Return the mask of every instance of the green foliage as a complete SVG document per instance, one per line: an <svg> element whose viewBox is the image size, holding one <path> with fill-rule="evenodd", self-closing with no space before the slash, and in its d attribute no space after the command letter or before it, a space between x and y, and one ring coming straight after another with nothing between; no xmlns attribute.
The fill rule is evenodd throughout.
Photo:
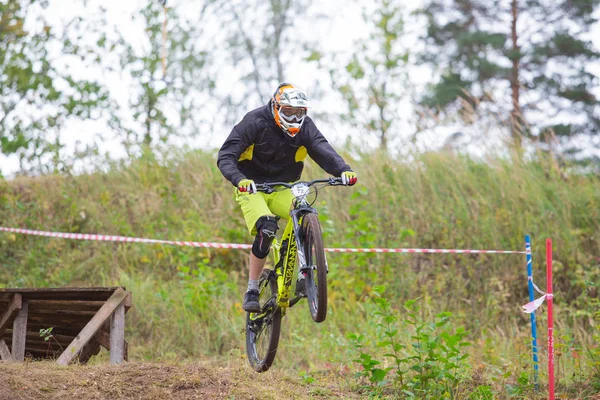
<svg viewBox="0 0 600 400"><path fill-rule="evenodd" d="M404 303L405 313L401 322L393 311L390 302L382 296L385 291L385 286L378 286L373 289L373 298L376 308L373 314L378 317L377 326L379 328L376 346L384 352L383 356L391 360L392 367L378 360L364 350L365 335L351 333L347 335L355 349L359 351L359 358L354 360L362 369L357 372L357 377L367 377L370 383L367 387L371 395L380 395L388 384L395 392L409 398L450 398L461 380L466 376L467 356L463 348L472 345L465 340L467 333L462 327L455 328L449 323L453 313L445 312L439 313L432 322L421 321L416 300L410 300ZM400 339L409 332L411 342L410 346L403 344ZM389 376L391 371L394 376Z"/></svg>
<svg viewBox="0 0 600 400"><path fill-rule="evenodd" d="M50 27L43 16L49 2L34 0L9 0L0 4L0 149L3 154L18 154L23 171L32 170L39 172L65 171L70 168L64 159L62 150L64 146L59 135L63 126L71 119L87 120L96 119L105 112L110 112L112 105L106 89L98 82L76 78L52 60L51 49L73 59L80 59L84 67L92 62L88 57L98 49L93 46L72 43L69 37L80 33L82 21L75 19L66 24L64 31L59 35ZM95 30L91 21L87 26L89 36Z"/></svg>
<svg viewBox="0 0 600 400"><path fill-rule="evenodd" d="M180 258L180 265L177 267L179 279L180 293L184 300L182 305L189 308L195 313L202 313L207 319L214 310L212 308L214 299L222 297L227 294L236 292L236 285L231 282L227 273L221 270L210 267L210 258L205 258L200 261L195 269L190 269L189 264L189 256L183 252L179 252Z"/></svg>
<svg viewBox="0 0 600 400"><path fill-rule="evenodd" d="M511 397L524 396L533 391L533 384L529 381L529 377L527 373L523 372L517 379L515 384L507 384L507 392Z"/></svg>
<svg viewBox="0 0 600 400"><path fill-rule="evenodd" d="M400 114L396 111L401 101L407 97L407 89L410 85L407 72L410 52L403 45L405 38L405 8L389 0L378 0L373 5L372 12L365 11L364 20L371 26L369 40L359 40L354 47L360 49L346 62L343 72L336 68L330 70L333 87L342 95L348 109L342 114L342 119L363 129L365 134L372 134L378 139L380 148L387 149L389 141L398 136Z"/></svg>
<svg viewBox="0 0 600 400"><path fill-rule="evenodd" d="M597 111L600 101L593 93L598 86L598 77L588 71L586 65L600 58L600 51L589 39L589 32L595 22L600 3L596 0L580 2L567 1L531 1L503 3L476 0L462 1L448 1L428 0L420 12L427 22L427 32L424 38L427 45L421 56L422 61L430 64L440 71L440 77L422 98L422 104L438 113L444 111L452 117L458 109L465 123L492 116L504 120L511 129L515 145L520 148L522 136L554 141L558 136L564 156L573 159L581 158L585 146L571 139L573 135L596 136L600 127ZM479 113L480 119L472 118L473 113Z"/></svg>
<svg viewBox="0 0 600 400"><path fill-rule="evenodd" d="M304 371L301 371L299 374L300 377L304 383L308 385L312 384L315 380L312 376L310 376L308 372Z"/></svg>
<svg viewBox="0 0 600 400"><path fill-rule="evenodd" d="M486 385L483 385L478 387L472 392L468 398L470 400L493 400L495 397L490 386Z"/></svg>
<svg viewBox="0 0 600 400"><path fill-rule="evenodd" d="M600 249L595 239L600 233L600 185L597 177L558 167L552 159L540 155L526 162L498 159L476 160L449 153L416 154L410 162L398 161L383 153L361 153L351 164L363 179L353 188L338 187L321 190L316 205L324 231L326 247L369 247L523 249L523 235L531 234L536 283L543 281L544 238L552 237L555 247L555 277L557 338L557 378L565 388L579 388L571 397L583 397L598 380L597 322ZM519 390L531 399L530 321L519 309L527 300L526 268L522 255L362 254L328 254L328 317L324 324L313 324L303 300L286 316L275 367L299 370L318 380L322 368L350 376L355 360L361 360L371 369L362 379L371 392L385 396L400 385L400 371L404 388L419 397L419 390L432 385L460 398L486 398L489 386L497 399ZM134 305L127 315L127 332L132 360L220 358L237 365L244 363L243 314L240 303L247 279L247 251L206 249L144 244L76 241L2 233L0 237L0 287L124 286L133 292ZM51 176L0 181L0 225L52 231L96 233L175 240L251 243L230 184L224 181L216 166L213 152L172 153L137 159L127 166L116 164L108 171L72 177ZM322 177L324 172L309 161L303 179ZM350 332L360 339L363 360L346 336ZM459 347L467 330L472 346ZM539 330L546 322L543 311L538 316ZM468 352L469 368L459 358ZM462 384L451 384L456 377Z"/></svg>
<svg viewBox="0 0 600 400"><path fill-rule="evenodd" d="M592 371L590 382L591 382L595 390L600 391L600 333L598 329L600 325L600 298L591 298L590 301L591 310L594 310L592 316L593 326L595 329L593 336L593 343L586 350L588 354L589 366ZM596 282L593 286L596 291L600 285Z"/></svg>
<svg viewBox="0 0 600 400"><path fill-rule="evenodd" d="M40 337L44 338L44 341L49 341L52 337L52 333L53 327L49 327L51 328L41 329L40 328L39 333Z"/></svg>
<svg viewBox="0 0 600 400"><path fill-rule="evenodd" d="M207 50L198 47L197 41L205 33L203 20L207 15L207 8L215 0L207 0L199 16L194 16L193 20L184 15L176 8L164 8L159 1L151 1L136 15L144 21L147 46L134 46L128 43L121 52L121 67L133 77L134 86L131 91L130 105L135 124L130 126L120 122L115 126L130 156L163 146L176 135L179 140L196 137L208 119L197 103L207 96L206 103L214 87L214 79L208 72L209 59Z"/></svg>
<svg viewBox="0 0 600 400"><path fill-rule="evenodd" d="M243 114L248 111L248 104L266 104L278 84L289 80L292 66L296 65L296 60L319 62L323 55L319 40L309 40L308 35L298 34L308 29L306 22L322 16L310 14L311 5L319 3L312 0L272 0L267 2L259 0L232 0L224 1L218 0L217 14L221 19L221 23L226 26L224 47L229 65L240 66L238 80L234 90L227 93L219 99L230 111L221 116L228 124L237 123ZM317 95L316 91L311 91L311 97ZM226 79L232 79L230 74Z"/></svg>
<svg viewBox="0 0 600 400"><path fill-rule="evenodd" d="M432 85L430 89L431 94L423 99L422 103L427 106L433 108L444 107L455 101L458 98L464 98L468 100L466 93L469 89L472 83L462 79L460 74L449 71L442 75L439 83Z"/></svg>

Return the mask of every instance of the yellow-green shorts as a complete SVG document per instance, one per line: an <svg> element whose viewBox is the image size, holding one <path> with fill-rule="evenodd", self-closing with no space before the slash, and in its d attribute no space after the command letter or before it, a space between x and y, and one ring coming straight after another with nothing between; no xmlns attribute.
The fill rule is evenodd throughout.
<svg viewBox="0 0 600 400"><path fill-rule="evenodd" d="M235 199L240 205L249 232L253 236L257 234L256 223L260 217L270 215L275 215L287 220L289 217L290 208L294 197L290 189L285 189L268 194L261 192L250 194L239 191L236 187L235 192Z"/></svg>

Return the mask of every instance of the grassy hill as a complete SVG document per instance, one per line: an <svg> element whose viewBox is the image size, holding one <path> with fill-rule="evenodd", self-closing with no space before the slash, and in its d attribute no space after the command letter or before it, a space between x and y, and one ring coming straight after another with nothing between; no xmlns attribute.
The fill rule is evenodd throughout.
<svg viewBox="0 0 600 400"><path fill-rule="evenodd" d="M284 319L282 337L273 375L310 378L327 370L344 371L341 377L355 393L386 394L411 392L418 398L438 398L448 392L456 396L533 398L529 319L519 308L528 301L525 259L520 255L354 254L329 254L329 312L325 323L313 324L304 301L292 309ZM583 396L600 389L599 313L600 186L598 177L572 172L543 157L527 161L492 159L480 161L449 153L427 153L403 162L377 153L345 155L359 175L359 184L351 188L325 188L316 201L327 247L401 247L524 250L523 235L532 235L535 282L545 287L544 242L548 236L554 240L555 299L557 376L560 393ZM131 359L137 362L188 362L211 358L232 363L246 371L241 300L247 277L247 252L144 244L100 243L0 234L0 285L7 287L101 286L124 285L133 292L134 306L126 318ZM113 165L109 171L79 176L49 176L0 182L0 226L67 232L97 233L175 240L251 243L233 195L233 187L220 175L212 153L199 152L136 160L130 165ZM545 307L538 314L542 384L545 378ZM314 164L308 164L303 179L326 176ZM386 385L378 385L376 368L389 367ZM454 343L462 343L457 354L449 350Z"/></svg>

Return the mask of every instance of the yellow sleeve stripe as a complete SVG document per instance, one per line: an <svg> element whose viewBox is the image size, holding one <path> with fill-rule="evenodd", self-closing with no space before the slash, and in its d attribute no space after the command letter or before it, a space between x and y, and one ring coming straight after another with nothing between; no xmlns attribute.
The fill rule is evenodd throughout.
<svg viewBox="0 0 600 400"><path fill-rule="evenodd" d="M254 144L252 144L243 152L238 160L239 161L248 160L252 160L253 154Z"/></svg>
<svg viewBox="0 0 600 400"><path fill-rule="evenodd" d="M306 147L302 146L300 147L299 147L295 155L295 161L298 162L302 162L307 156L307 151Z"/></svg>

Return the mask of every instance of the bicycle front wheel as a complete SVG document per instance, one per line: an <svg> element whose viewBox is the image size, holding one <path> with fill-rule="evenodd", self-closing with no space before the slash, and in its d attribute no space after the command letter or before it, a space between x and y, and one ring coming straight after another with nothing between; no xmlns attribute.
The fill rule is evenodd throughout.
<svg viewBox="0 0 600 400"><path fill-rule="evenodd" d="M327 268L321 229L317 215L311 213L305 215L302 220L303 246L307 266L309 267L306 277L306 294L312 319L316 322L321 322L325 320L327 311Z"/></svg>
<svg viewBox="0 0 600 400"><path fill-rule="evenodd" d="M268 269L264 269L259 282L259 291L260 295L259 300L261 311L257 313L252 313L248 312L246 318L246 347L249 363L256 372L263 372L268 370L274 361L276 354L280 335L281 321L281 310L277 305L277 277Z"/></svg>

